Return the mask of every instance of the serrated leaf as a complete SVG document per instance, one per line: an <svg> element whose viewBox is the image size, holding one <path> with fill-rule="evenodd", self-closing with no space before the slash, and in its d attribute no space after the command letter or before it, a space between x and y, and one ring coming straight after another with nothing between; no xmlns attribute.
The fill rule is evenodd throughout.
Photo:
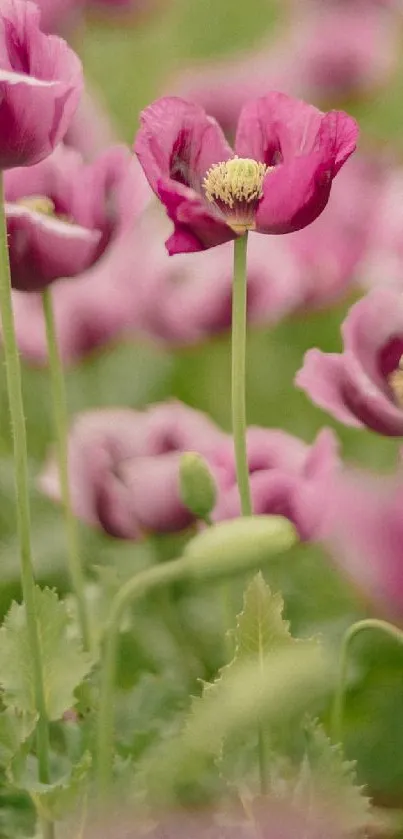
<svg viewBox="0 0 403 839"><path fill-rule="evenodd" d="M326 734L325 730L318 720L308 720L305 724L304 729L306 742L305 751L293 792L295 802L305 804L314 798L319 798L320 802L343 819L343 828L352 833L368 826L370 818L370 802L364 791L363 787L357 784L355 761L345 760L341 744L333 744Z"/></svg>
<svg viewBox="0 0 403 839"><path fill-rule="evenodd" d="M203 703L213 692L217 691L224 682L232 676L232 672L243 662L252 661L258 662L262 670L265 668L265 659L282 648L304 643L292 637L289 630L289 624L282 616L284 604L280 593L273 594L260 571L252 580L247 587L244 594L242 611L237 617L235 630L231 633L234 640L234 654L232 660L221 669L216 680L212 683L203 683L203 693L201 697L194 700L192 711L194 712L199 703ZM222 745L222 738L217 730L217 747L220 752Z"/></svg>
<svg viewBox="0 0 403 839"><path fill-rule="evenodd" d="M42 655L46 708L50 721L60 719L65 711L75 705L74 691L91 669L91 658L82 651L78 640L68 636L69 618L65 604L59 600L56 593L49 589L36 589L39 636ZM0 684L3 690L3 700L5 705L22 713L35 714L34 672L26 620L25 604L13 603L0 630Z"/></svg>
<svg viewBox="0 0 403 839"><path fill-rule="evenodd" d="M16 764L11 767L8 772L10 783L29 794L40 818L51 821L59 820L76 809L80 800L86 795L90 770L92 763L90 752L85 752L79 761L71 766L65 774L52 784L43 784L37 781L38 774L35 760L29 758L24 767L20 767Z"/></svg>
<svg viewBox="0 0 403 839"><path fill-rule="evenodd" d="M11 709L7 709L0 714L0 766L7 768L11 761L22 746L34 731L38 715L30 713L19 713Z"/></svg>
<svg viewBox="0 0 403 839"><path fill-rule="evenodd" d="M235 652L234 661L245 657L254 656L258 657L275 650L284 645L290 645L299 642L290 635L289 624L282 616L284 605L283 599L280 593L272 594L270 587L265 581L260 571L251 581L244 594L243 609L237 618L237 626L235 632Z"/></svg>

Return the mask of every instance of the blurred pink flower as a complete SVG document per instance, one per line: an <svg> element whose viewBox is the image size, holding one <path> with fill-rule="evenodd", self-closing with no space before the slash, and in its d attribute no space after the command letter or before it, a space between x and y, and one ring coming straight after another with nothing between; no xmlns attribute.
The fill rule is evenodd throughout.
<svg viewBox="0 0 403 839"><path fill-rule="evenodd" d="M342 353L324 353L317 349L309 350L305 357L303 366L297 375L296 382L316 404L328 411L344 424L357 427L367 427L381 434L389 436L403 436L403 297L391 289L380 289L372 292L352 307L342 327L344 349Z"/></svg>
<svg viewBox="0 0 403 839"><path fill-rule="evenodd" d="M112 147L91 165L84 166L81 156L73 150L61 145L44 161L27 169L14 169L5 175L6 210L12 283L14 289L22 291L39 291L59 278L76 276L91 266L105 250L119 227L126 208L121 203L120 194L130 163L130 152L123 146Z"/></svg>
<svg viewBox="0 0 403 839"><path fill-rule="evenodd" d="M337 567L352 580L361 592L376 603L390 617L401 617L403 613L403 484L401 478L381 478L353 470L346 470L328 482L323 493L327 500L327 512L323 519L321 539L330 551Z"/></svg>
<svg viewBox="0 0 403 839"><path fill-rule="evenodd" d="M375 204L376 210L370 216L368 222L369 248L361 266L359 280L365 289L388 285L399 290L403 290L403 204L402 200L403 186L403 168L396 167L391 164L383 182L380 186Z"/></svg>
<svg viewBox="0 0 403 839"><path fill-rule="evenodd" d="M180 403L172 402L167 404L155 405L142 412L126 409L89 412L77 418L71 430L69 446L69 466L73 505L76 514L89 524L101 526L109 535L129 539L139 539L144 531L166 532L184 529L192 522L193 516L181 503L179 491L179 467L181 454L186 451L197 451L208 459L226 436L206 416ZM40 488L53 499L60 500L60 490L56 461L51 457L41 476Z"/></svg>
<svg viewBox="0 0 403 839"><path fill-rule="evenodd" d="M295 524L302 540L315 539L317 532L321 530L324 505L317 490L318 483L323 488L323 481L331 477L339 469L338 442L333 432L329 429L323 429L311 446L283 431L254 427L250 427L247 432L247 446L253 511L258 515L270 514L283 515ZM226 445L221 447L218 462L223 469L225 480L219 502L214 514L216 520L239 517L240 513L239 492L237 486L232 441L228 439Z"/></svg>
<svg viewBox="0 0 403 839"><path fill-rule="evenodd" d="M118 132L113 123L111 116L96 93L84 91L78 108L74 116L64 140L65 144L74 148L80 153L85 161L91 161L100 153L117 142Z"/></svg>
<svg viewBox="0 0 403 839"><path fill-rule="evenodd" d="M53 299L59 348L65 364L80 360L82 356L140 326L142 320L141 301L137 285L136 251L133 247L136 223L140 214L148 203L151 194L140 167L134 157L125 168L124 179L117 185L116 204L118 210L114 232L104 252L95 264L86 271L73 279L61 279L53 286ZM33 364L47 364L47 346L41 299L40 295L16 292L12 294L18 345L23 357Z"/></svg>
<svg viewBox="0 0 403 839"><path fill-rule="evenodd" d="M69 32L79 18L79 14L83 7L85 0L33 0L39 8L41 13L40 21L41 27L45 32L61 33L65 34Z"/></svg>
<svg viewBox="0 0 403 839"><path fill-rule="evenodd" d="M0 12L0 122L2 127L0 141L0 169L33 165L47 157L64 137L78 104L83 84L81 62L65 42L55 36L44 35L39 28L40 11L33 3L22 0L2 0Z"/></svg>
<svg viewBox="0 0 403 839"><path fill-rule="evenodd" d="M192 516L181 503L179 493L179 466L182 453L193 450L204 456L217 482L218 500L213 519L220 520L239 516L239 505L232 437L221 430L205 415L178 402L150 406L143 412L126 409L102 410L86 413L76 418L70 433L69 462L73 504L76 515L90 524L101 526L107 533L121 538L138 539L144 531L168 532L183 529L191 523ZM252 427L248 432L248 452L253 504L257 514L283 514L296 524L302 539L314 538L321 523L322 505L318 499L317 484L333 474L339 465L336 436L328 429L322 430L312 447L284 432ZM40 476L40 487L45 494L60 501L60 490L56 462L52 455Z"/></svg>
<svg viewBox="0 0 403 839"><path fill-rule="evenodd" d="M323 210L329 198L332 180L355 148L358 128L354 120L343 112L334 111L324 114L312 106L278 93L272 93L246 104L241 114L238 126L234 154L217 123L198 106L175 97L162 98L143 111L135 149L151 186L162 202L176 228L166 244L169 254L203 250L235 238L250 229L263 233L288 233L302 228L311 223Z"/></svg>
<svg viewBox="0 0 403 839"><path fill-rule="evenodd" d="M399 34L395 17L372 4L363 13L361 8L350 2L344 6L328 6L322 3L313 9L298 5L297 14L291 21L287 30L281 30L276 40L268 40L258 49L221 62L181 73L180 77L171 81L170 90L200 105L217 120L228 136L233 136L242 109L250 99L265 95L270 90L277 90L329 106L329 102L339 104L357 96L364 95L387 82L396 67L399 53Z"/></svg>

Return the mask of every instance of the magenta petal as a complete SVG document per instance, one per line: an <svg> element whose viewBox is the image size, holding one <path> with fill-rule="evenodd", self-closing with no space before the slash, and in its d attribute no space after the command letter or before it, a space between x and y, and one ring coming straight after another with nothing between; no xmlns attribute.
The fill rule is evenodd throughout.
<svg viewBox="0 0 403 839"><path fill-rule="evenodd" d="M188 509L184 507L180 499L179 478L180 454L172 452L158 457L142 457L134 460L122 468L122 477L129 496L134 519L142 530L154 532L174 532L182 530L191 524L194 518Z"/></svg>
<svg viewBox="0 0 403 839"><path fill-rule="evenodd" d="M47 36L39 30L40 12L34 3L17 0L2 0L0 16L0 121L2 128L0 143L0 168L4 170L11 167L33 165L49 155L64 137L78 105L83 86L82 69L79 59L66 43L55 36Z"/></svg>
<svg viewBox="0 0 403 839"><path fill-rule="evenodd" d="M283 234L299 230L311 223L319 216L326 206L328 201L331 187L331 179L327 158L326 162L318 151L308 156L296 157L288 163L279 165L273 170L267 173L263 187L264 192L263 197L259 203L256 216L256 228L258 232L265 233Z"/></svg>
<svg viewBox="0 0 403 839"><path fill-rule="evenodd" d="M323 115L318 109L302 101L278 92L272 92L265 96L253 100L243 107L239 120L234 151L241 157L250 157L270 165L283 161L287 162L297 155L310 154L316 147L316 141Z"/></svg>
<svg viewBox="0 0 403 839"><path fill-rule="evenodd" d="M227 143L222 131L214 119L208 116L200 106L177 97L164 97L157 100L142 112L140 129L135 142L135 151L153 190L158 193L158 180L168 178L200 191L203 178L211 165L233 158L233 151Z"/></svg>
<svg viewBox="0 0 403 839"><path fill-rule="evenodd" d="M237 237L234 231L226 224L213 216L201 199L195 192L181 185L169 181L165 182L159 181L158 186L158 195L166 207L169 216L175 226L175 233L168 239L166 246L170 254L185 252L200 251L223 243Z"/></svg>
<svg viewBox="0 0 403 839"><path fill-rule="evenodd" d="M356 121L344 112L340 111L331 111L324 116L322 123L319 141L319 145L327 147L329 156L333 157L333 176L335 176L346 161L356 149L359 129Z"/></svg>
<svg viewBox="0 0 403 839"><path fill-rule="evenodd" d="M397 367L400 356L403 352L403 302L402 295L395 290L384 288L379 288L368 294L362 299L352 306L342 326L342 332L345 349L353 354L366 373L381 389L385 389L385 379L383 373L381 357L383 348L400 338L401 350L388 372Z"/></svg>
<svg viewBox="0 0 403 839"><path fill-rule="evenodd" d="M76 276L81 273L93 263L98 253L101 236L98 230L91 230L31 211L21 205L6 204L7 227L9 244L12 281L13 288L22 291L40 291L58 278Z"/></svg>
<svg viewBox="0 0 403 839"><path fill-rule="evenodd" d="M401 618L403 611L403 488L400 481L379 479L364 473L346 472L327 486L328 511L324 537L325 544L330 550L336 564L366 596L371 598L389 617Z"/></svg>
<svg viewBox="0 0 403 839"><path fill-rule="evenodd" d="M306 392L315 404L328 411L339 420L345 424L354 427L359 427L363 425L349 409L345 402L343 394L343 388L345 380L345 369L343 356L336 354L326 354L316 349L312 349L305 354L303 366L296 376L295 381L296 385Z"/></svg>

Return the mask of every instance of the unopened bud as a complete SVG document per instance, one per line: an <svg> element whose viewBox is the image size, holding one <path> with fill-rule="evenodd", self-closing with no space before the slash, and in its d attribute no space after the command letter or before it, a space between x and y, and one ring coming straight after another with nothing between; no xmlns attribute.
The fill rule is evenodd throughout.
<svg viewBox="0 0 403 839"><path fill-rule="evenodd" d="M180 468L180 493L183 504L197 517L201 519L207 519L210 515L216 503L217 497L217 490L215 481L204 458L196 453L190 452L184 454L181 459Z"/></svg>
<svg viewBox="0 0 403 839"><path fill-rule="evenodd" d="M298 537L294 526L289 520L281 516L251 516L219 523L197 535L188 542L184 554L191 562L190 575L199 579L207 579L213 577L231 576L237 573L262 567L275 556L288 550L296 543Z"/></svg>

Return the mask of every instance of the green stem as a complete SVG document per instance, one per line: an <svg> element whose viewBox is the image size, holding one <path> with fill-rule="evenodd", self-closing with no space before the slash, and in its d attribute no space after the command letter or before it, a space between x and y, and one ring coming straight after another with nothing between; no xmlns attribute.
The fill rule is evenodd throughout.
<svg viewBox="0 0 403 839"><path fill-rule="evenodd" d="M189 567L189 561L186 556L163 564L157 565L138 574L125 583L115 597L112 603L111 610L105 633L106 640L101 679L101 688L100 703L97 730L97 761L98 787L101 798L108 793L112 775L113 757L113 704L120 625L124 614L129 604L143 596L151 590L183 578L187 575Z"/></svg>
<svg viewBox="0 0 403 839"><path fill-rule="evenodd" d="M251 515L252 511L246 441L245 375L246 365L246 333L247 311L247 274L246 270L248 233L234 240L234 264L233 287L232 320L232 425L234 442L237 478L241 503L242 515Z"/></svg>
<svg viewBox="0 0 403 839"><path fill-rule="evenodd" d="M358 634L366 630L377 630L383 632L399 643L403 645L403 631L391 624L385 621L376 619L366 619L354 623L346 632L344 636L341 650L338 681L334 702L332 716L332 736L334 742L342 742L343 732L343 721L345 701L345 691L348 661L351 643Z"/></svg>
<svg viewBox="0 0 403 839"><path fill-rule="evenodd" d="M68 419L67 404L63 369L57 339L51 289L47 287L42 294L43 309L46 329L55 429L57 445L57 452L62 502L64 510L68 549L68 564L72 585L77 599L78 613L84 649L88 651L91 647L91 637L88 612L85 594L85 580L81 563L78 542L78 531L76 519L73 513L71 500L68 469Z"/></svg>
<svg viewBox="0 0 403 839"><path fill-rule="evenodd" d="M237 479L241 504L241 512L244 517L252 514L252 502L251 498L246 437L246 342L247 320L247 256L248 232L234 240L233 303L232 306L232 419ZM258 726L258 747L261 794L265 794L268 784L267 752L265 732L262 726Z"/></svg>
<svg viewBox="0 0 403 839"><path fill-rule="evenodd" d="M13 443L16 496L16 511L20 548L21 578L33 672L35 704L38 713L37 734L37 752L39 768L39 778L42 783L50 783L49 758L49 729L46 708L35 586L32 554L26 431L22 392L21 369L16 338L12 305L11 282L4 203L3 176L0 172L0 309L2 324L7 384ZM52 825L48 824L46 829L47 839L53 834Z"/></svg>

